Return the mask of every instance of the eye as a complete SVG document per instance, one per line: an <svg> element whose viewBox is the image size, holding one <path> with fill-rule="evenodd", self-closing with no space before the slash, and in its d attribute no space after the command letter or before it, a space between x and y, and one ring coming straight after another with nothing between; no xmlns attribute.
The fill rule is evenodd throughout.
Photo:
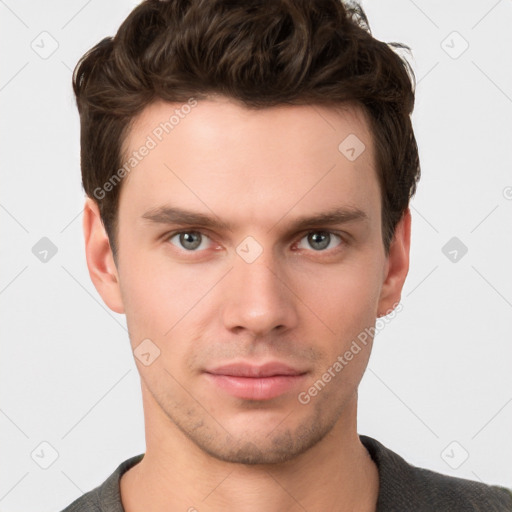
<svg viewBox="0 0 512 512"><path fill-rule="evenodd" d="M200 249L206 249L208 245L204 240L209 240L207 236L202 233L198 231L184 231L172 234L168 237L168 241L179 248L184 249L189 252L196 252Z"/></svg>
<svg viewBox="0 0 512 512"><path fill-rule="evenodd" d="M299 243L298 248L305 248L299 246L302 240L307 240L307 242L313 250L318 251L325 251L325 249L331 249L342 244L338 243L333 245L334 237L338 239L340 242L344 242L341 236L337 234L333 233L329 231L311 231L303 237Z"/></svg>

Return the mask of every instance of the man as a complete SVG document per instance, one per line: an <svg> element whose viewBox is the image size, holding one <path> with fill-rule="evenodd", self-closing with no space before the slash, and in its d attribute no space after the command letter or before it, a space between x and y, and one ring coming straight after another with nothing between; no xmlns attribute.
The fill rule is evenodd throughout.
<svg viewBox="0 0 512 512"><path fill-rule="evenodd" d="M130 340L141 379L146 435L146 452L121 463L108 480L67 507L65 512L102 511L349 511L512 510L512 494L507 489L446 476L411 466L376 440L357 434L357 389L368 362L376 319L396 309L409 266L411 217L408 206L420 174L418 153L410 118L414 101L413 79L407 64L386 44L371 37L363 11L332 0L169 0L147 0L134 9L113 38L106 38L85 55L76 68L73 83L81 118L82 176L87 196L83 220L88 268L95 287L111 310L126 314Z"/></svg>

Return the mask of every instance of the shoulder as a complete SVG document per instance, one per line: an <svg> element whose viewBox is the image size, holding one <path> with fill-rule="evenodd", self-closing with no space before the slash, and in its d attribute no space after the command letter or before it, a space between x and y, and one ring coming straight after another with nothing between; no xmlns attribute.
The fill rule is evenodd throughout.
<svg viewBox="0 0 512 512"><path fill-rule="evenodd" d="M444 475L425 469L412 467L411 473L412 477L410 481L414 483L416 488L425 498L427 503L431 503L437 508L443 510L462 510L470 512L512 512L512 491L503 487L488 485L480 482Z"/></svg>
<svg viewBox="0 0 512 512"><path fill-rule="evenodd" d="M60 512L102 512L98 501L98 497L96 491L98 489L94 489L86 493L78 498Z"/></svg>
<svg viewBox="0 0 512 512"><path fill-rule="evenodd" d="M412 466L397 454L390 450L374 439L366 436L360 436L361 441L367 449L379 470L379 482L380 486L378 504L378 512L413 510L420 512L436 511L440 510L448 512L464 511L469 512L512 512L512 491L506 488L465 479L448 476L429 470Z"/></svg>
<svg viewBox="0 0 512 512"><path fill-rule="evenodd" d="M100 485L79 497L64 509L60 512L124 512L122 505L120 493L120 480L122 475L129 469L142 460L144 454L140 454L126 460L120 464L110 476Z"/></svg>

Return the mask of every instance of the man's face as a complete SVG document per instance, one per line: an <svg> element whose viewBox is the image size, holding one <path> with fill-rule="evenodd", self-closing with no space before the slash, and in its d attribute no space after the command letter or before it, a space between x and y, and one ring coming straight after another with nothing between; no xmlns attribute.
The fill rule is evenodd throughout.
<svg viewBox="0 0 512 512"><path fill-rule="evenodd" d="M314 106L284 106L251 111L225 98L199 101L159 142L153 130L169 118L180 105L160 102L149 106L136 121L126 143L128 155L146 143L148 135L157 143L129 174L122 186L119 206L118 267L119 286L133 350L146 340L144 347L158 347L160 355L147 366L136 358L146 399L145 406L171 429L179 428L198 448L219 459L247 463L268 463L290 460L323 439L336 426L355 414L357 389L370 353L371 339L356 350L352 342L400 297L394 288L389 291L385 282L390 265L383 248L381 225L381 201L371 135L361 111L347 106L343 110ZM218 370L222 365L244 364L259 368L270 361L287 365L294 376L267 376L287 373L267 366L266 377L226 376L231 370ZM178 209L211 218L210 224L165 216L163 208ZM338 210L338 220L296 225L301 220ZM349 148L339 146L350 134ZM348 350L354 354L348 361L343 356ZM317 392L307 392L316 383Z"/></svg>

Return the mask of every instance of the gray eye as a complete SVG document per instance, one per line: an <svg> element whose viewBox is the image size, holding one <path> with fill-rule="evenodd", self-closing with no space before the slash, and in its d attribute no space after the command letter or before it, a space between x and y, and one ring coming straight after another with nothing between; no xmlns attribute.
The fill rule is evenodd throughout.
<svg viewBox="0 0 512 512"><path fill-rule="evenodd" d="M191 231L189 232L185 232L177 233L170 238L169 241L180 248L186 249L188 251L194 251L199 248L204 241L203 239L204 235L202 233L195 231ZM178 238L178 244L174 243L172 239L175 239Z"/></svg>
<svg viewBox="0 0 512 512"><path fill-rule="evenodd" d="M329 246L330 239L330 235L325 232L319 232L317 233L312 233L308 235L308 241L312 247L316 250L322 250Z"/></svg>
<svg viewBox="0 0 512 512"><path fill-rule="evenodd" d="M333 248L332 242L337 238L341 241L342 240L340 236L334 233L327 231L318 231L314 232L311 232L304 236L301 241L307 239L307 243L309 247L316 251L322 251L328 248Z"/></svg>

